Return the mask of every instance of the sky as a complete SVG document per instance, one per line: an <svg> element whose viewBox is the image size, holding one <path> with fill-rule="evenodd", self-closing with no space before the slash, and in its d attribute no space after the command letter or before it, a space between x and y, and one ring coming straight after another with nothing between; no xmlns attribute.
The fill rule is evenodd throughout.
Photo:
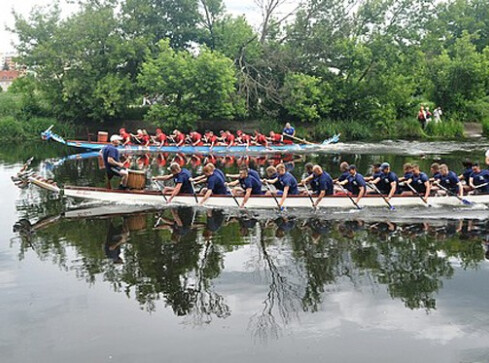
<svg viewBox="0 0 489 363"><path fill-rule="evenodd" d="M2 0L2 10L0 13L0 53L14 50L11 44L15 39L15 35L5 30L6 26L12 27L14 23L14 18L11 10L13 9L18 13L27 16L32 8L36 6L45 6L53 2L51 0ZM260 14L254 0L224 0L226 5L227 12L236 15L246 14L249 22L255 26L258 26L260 22ZM68 15L76 9L76 5L68 5L65 1L61 0L61 8L64 16ZM287 0L290 2L285 4L283 8L284 10L291 9L298 0Z"/></svg>

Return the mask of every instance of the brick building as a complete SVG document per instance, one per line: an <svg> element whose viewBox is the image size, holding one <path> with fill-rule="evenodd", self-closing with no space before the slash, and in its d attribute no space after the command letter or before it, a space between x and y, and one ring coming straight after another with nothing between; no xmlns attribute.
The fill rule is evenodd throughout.
<svg viewBox="0 0 489 363"><path fill-rule="evenodd" d="M9 71L0 70L0 86L4 92L5 91L6 91L11 84L12 84L13 80L19 77L20 73L19 71L15 70L7 70Z"/></svg>

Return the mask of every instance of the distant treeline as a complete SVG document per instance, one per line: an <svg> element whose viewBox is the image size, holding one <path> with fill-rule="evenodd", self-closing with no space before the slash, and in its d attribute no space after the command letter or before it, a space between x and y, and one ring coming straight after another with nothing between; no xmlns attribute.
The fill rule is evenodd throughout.
<svg viewBox="0 0 489 363"><path fill-rule="evenodd" d="M75 124L94 124L116 119L141 118L170 127L192 128L199 119L211 120L218 126L220 120L261 119L266 127L288 120L317 137L341 131L346 138L391 137L459 137L462 131L461 121L484 121L489 115L489 2L485 0L457 0L437 2L425 0L305 0L291 13L285 16L281 8L285 0L261 0L258 12L264 16L259 29L254 29L244 16L236 17L227 13L222 0L83 0L77 13L62 19L58 5L34 10L27 19L15 13L16 21L12 31L18 35L19 62L27 67L27 76L16 81L9 92L23 95L22 119L44 116ZM415 118L420 105L441 106L444 112L443 123L421 130Z"/></svg>

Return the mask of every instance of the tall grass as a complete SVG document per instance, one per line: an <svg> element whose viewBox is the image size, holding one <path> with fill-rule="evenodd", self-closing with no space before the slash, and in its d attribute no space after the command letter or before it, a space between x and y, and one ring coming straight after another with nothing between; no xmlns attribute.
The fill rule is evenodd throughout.
<svg viewBox="0 0 489 363"><path fill-rule="evenodd" d="M482 127L482 131L484 136L489 137L489 117L486 117L481 120Z"/></svg>
<svg viewBox="0 0 489 363"><path fill-rule="evenodd" d="M427 135L432 137L436 139L447 139L464 138L464 128L463 123L457 120L453 119L448 119L450 120L445 120L437 123L433 121L429 123L426 127L425 131Z"/></svg>

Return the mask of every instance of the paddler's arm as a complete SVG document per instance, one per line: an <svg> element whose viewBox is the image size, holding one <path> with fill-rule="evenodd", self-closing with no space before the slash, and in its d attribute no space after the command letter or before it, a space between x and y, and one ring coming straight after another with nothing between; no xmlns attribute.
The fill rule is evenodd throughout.
<svg viewBox="0 0 489 363"><path fill-rule="evenodd" d="M301 180L299 184L304 185L311 181L313 179L314 175L311 175Z"/></svg>
<svg viewBox="0 0 489 363"><path fill-rule="evenodd" d="M425 196L424 195L424 200L427 201L430 194L431 189L431 185L429 181L426 181L424 184L426 189Z"/></svg>
<svg viewBox="0 0 489 363"><path fill-rule="evenodd" d="M262 179L263 184L264 183L271 184L275 184L278 180L278 178L273 178L275 179Z"/></svg>
<svg viewBox="0 0 489 363"><path fill-rule="evenodd" d="M233 179L235 179L239 178L239 174L230 174L226 173L226 177Z"/></svg>
<svg viewBox="0 0 489 363"><path fill-rule="evenodd" d="M182 183L177 183L172 193L168 199L168 203L170 203L175 196L179 194L182 186Z"/></svg>
<svg viewBox="0 0 489 363"><path fill-rule="evenodd" d="M172 174L171 174L167 174L169 175L162 175L151 178L156 181L160 180L164 181L169 180L174 177L173 176Z"/></svg>
<svg viewBox="0 0 489 363"><path fill-rule="evenodd" d="M362 199L365 194L366 190L366 188L367 187L363 186L361 187L360 187L358 196L357 197L355 201L356 204L358 204L361 199Z"/></svg>
<svg viewBox="0 0 489 363"><path fill-rule="evenodd" d="M463 186L461 182L460 182L457 184L459 188L459 197L462 198L463 198L464 192Z"/></svg>
<svg viewBox="0 0 489 363"><path fill-rule="evenodd" d="M290 188L290 186L285 186L283 192L282 197L279 203L280 207L282 207L285 202L286 199L288 195L288 192Z"/></svg>
<svg viewBox="0 0 489 363"><path fill-rule="evenodd" d="M389 201L395 193L397 189L397 183L398 182L394 181L390 183L391 187L390 191L386 199Z"/></svg>
<svg viewBox="0 0 489 363"><path fill-rule="evenodd" d="M242 203L240 207L243 208L245 207L245 205L249 199L251 195L252 191L252 188L247 188Z"/></svg>
<svg viewBox="0 0 489 363"><path fill-rule="evenodd" d="M210 189L208 189L205 194L204 196L199 203L200 206L202 206L209 198L212 194L212 190Z"/></svg>
<svg viewBox="0 0 489 363"><path fill-rule="evenodd" d="M231 182L226 183L227 186L231 186L233 187L237 185L238 185L239 181L240 180L236 180Z"/></svg>
<svg viewBox="0 0 489 363"><path fill-rule="evenodd" d="M325 190L321 190L314 204L314 207L317 207L321 201L324 197L326 193L326 191Z"/></svg>
<svg viewBox="0 0 489 363"><path fill-rule="evenodd" d="M475 178L471 177L469 179L469 186L474 189L476 189L474 184L473 183L474 179Z"/></svg>

